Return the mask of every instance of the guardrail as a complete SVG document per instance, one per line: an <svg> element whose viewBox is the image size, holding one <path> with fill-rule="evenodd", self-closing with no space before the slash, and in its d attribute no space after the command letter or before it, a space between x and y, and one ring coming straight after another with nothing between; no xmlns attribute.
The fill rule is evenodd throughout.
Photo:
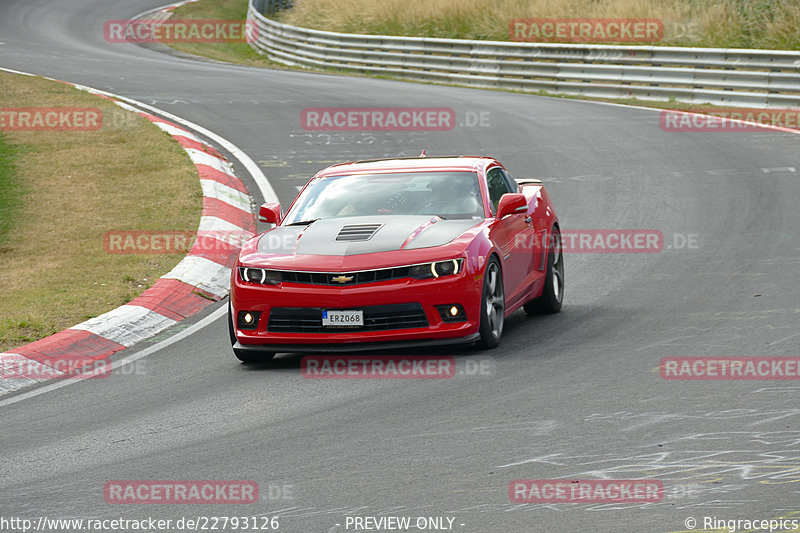
<svg viewBox="0 0 800 533"><path fill-rule="evenodd" d="M248 15L251 46L271 59L285 64L316 68L336 68L363 73L387 75L420 81L454 84L485 88L498 88L606 98L636 98L648 100L674 100L691 103L707 103L740 107L800 107L800 52L765 50L508 42L346 34L302 28L280 23L264 16L262 6L292 0L250 0Z"/></svg>

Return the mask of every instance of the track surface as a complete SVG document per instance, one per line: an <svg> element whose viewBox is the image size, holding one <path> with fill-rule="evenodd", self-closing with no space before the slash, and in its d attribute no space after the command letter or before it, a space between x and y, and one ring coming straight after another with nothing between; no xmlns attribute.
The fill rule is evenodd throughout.
<svg viewBox="0 0 800 533"><path fill-rule="evenodd" d="M656 369L662 356L800 355L800 176L786 167L800 168L800 137L785 133L667 133L660 130L657 113L567 100L308 73L262 70L182 59L132 45L108 44L102 38L103 21L129 17L164 2L157 0L3 0L0 9L0 65L94 86L155 105L222 134L260 162L283 202L288 202L304 179L330 162L377 156L482 152L498 157L515 175L544 177L565 228L649 228L664 232L665 251L654 254L568 254L566 306L560 315L533 319L519 312L509 319L501 347L487 354L465 349L447 351L460 359L492 357L493 376L460 376L447 380L303 380L297 356L283 356L272 366L248 367L237 364L230 351L224 318L140 361L137 373L86 381L0 408L0 515L7 517L173 518L203 515L281 515L280 531L345 531L344 515L455 516L454 530L466 532L547 531L683 531L685 518L773 518L800 512L800 389L795 382L662 381ZM488 112L490 127L459 127L449 132L316 134L300 128L301 109L322 106L447 106L455 109L462 123L467 113ZM245 479L259 482L263 496L258 504L239 506L143 506L106 504L101 491L105 481L126 479ZM663 502L645 505L511 504L506 493L510 480L560 478L662 479L667 493ZM675 235L699 234L699 246L691 250L669 249ZM269 499L268 486L292 485L292 499Z"/></svg>

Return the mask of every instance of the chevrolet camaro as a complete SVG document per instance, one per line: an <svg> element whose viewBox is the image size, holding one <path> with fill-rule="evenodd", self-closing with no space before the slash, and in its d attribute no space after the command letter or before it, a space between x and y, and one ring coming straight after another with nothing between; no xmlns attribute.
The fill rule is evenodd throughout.
<svg viewBox="0 0 800 533"><path fill-rule="evenodd" d="M531 314L559 312L564 294L564 266L558 220L548 194L539 179L514 179L497 160L487 157L421 157L361 161L333 165L313 175L284 214L279 204L263 204L258 217L274 227L244 243L232 272L229 308L229 334L235 355L243 362L266 361L279 352L345 352L442 344L475 343L484 348L495 348L500 341L505 318L520 308Z"/></svg>

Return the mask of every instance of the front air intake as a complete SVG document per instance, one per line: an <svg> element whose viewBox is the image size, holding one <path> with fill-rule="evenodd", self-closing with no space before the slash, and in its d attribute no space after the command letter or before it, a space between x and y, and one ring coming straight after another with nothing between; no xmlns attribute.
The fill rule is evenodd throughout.
<svg viewBox="0 0 800 533"><path fill-rule="evenodd" d="M335 239L337 241L342 242L365 241L370 239L380 228L384 224L353 224L349 225L346 225L340 230Z"/></svg>

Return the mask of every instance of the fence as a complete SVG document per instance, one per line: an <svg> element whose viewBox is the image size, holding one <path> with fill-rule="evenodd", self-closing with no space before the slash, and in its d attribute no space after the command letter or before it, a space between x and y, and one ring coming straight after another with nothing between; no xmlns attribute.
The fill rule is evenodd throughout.
<svg viewBox="0 0 800 533"><path fill-rule="evenodd" d="M253 47L273 60L287 64L313 68L333 68L421 81L506 89L607 98L637 98L647 100L666 100L746 107L800 107L800 52L764 50L507 42L345 34L296 27L271 20L262 13L273 13L279 4L287 8L292 0L250 0L248 16Z"/></svg>

